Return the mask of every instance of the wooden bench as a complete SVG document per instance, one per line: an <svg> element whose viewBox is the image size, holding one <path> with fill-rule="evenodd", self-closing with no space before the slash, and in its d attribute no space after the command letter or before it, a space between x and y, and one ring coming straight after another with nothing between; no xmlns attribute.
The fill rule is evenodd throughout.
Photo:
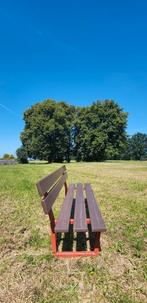
<svg viewBox="0 0 147 303"><path fill-rule="evenodd" d="M106 229L103 219L97 204L90 184L86 184L82 185L81 183L76 184L71 184L67 188L66 178L67 180L67 171L65 166L62 167L42 179L36 184L39 194L42 198L42 206L45 214L49 215L51 230L51 238L52 250L53 254L59 257L87 256L94 256L98 255L101 249L100 246L100 236L101 232L105 231ZM64 233L64 237L69 232L71 225L73 234L77 233L77 235L82 234L89 235L84 237L85 239L89 238L93 244L90 250L61 251L58 250L58 235ZM62 205L58 220L55 220L52 208L55 201L59 193L63 186L65 187L65 198Z"/></svg>

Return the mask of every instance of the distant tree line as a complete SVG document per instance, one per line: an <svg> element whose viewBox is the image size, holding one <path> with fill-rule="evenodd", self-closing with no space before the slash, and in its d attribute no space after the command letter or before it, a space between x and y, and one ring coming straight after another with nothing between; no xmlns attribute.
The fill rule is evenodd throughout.
<svg viewBox="0 0 147 303"><path fill-rule="evenodd" d="M120 159L129 160L147 160L147 134L140 133L138 132L132 136L128 136L127 139L126 143L124 147L124 151L120 154Z"/></svg>
<svg viewBox="0 0 147 303"><path fill-rule="evenodd" d="M15 158L13 154L11 154L5 153L0 159L3 160L14 160Z"/></svg>
<svg viewBox="0 0 147 303"><path fill-rule="evenodd" d="M24 130L21 135L22 146L17 151L17 156L20 163L27 163L28 158L43 160L47 160L49 163L54 162L61 162L65 161L69 162L73 158L78 161L102 161L108 159L139 159L145 155L147 151L147 135L141 134L137 134L129 138L126 133L127 119L127 114L117 103L112 100L98 101L94 102L91 106L83 107L78 107L70 105L64 102L57 102L49 99L34 105L29 109L24 112L24 119L25 125ZM137 149L138 141L140 145L139 149Z"/></svg>

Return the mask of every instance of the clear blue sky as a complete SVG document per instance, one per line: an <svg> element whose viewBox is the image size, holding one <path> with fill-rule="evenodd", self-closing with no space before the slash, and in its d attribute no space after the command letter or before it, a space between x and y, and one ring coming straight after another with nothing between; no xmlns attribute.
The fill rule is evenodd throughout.
<svg viewBox="0 0 147 303"><path fill-rule="evenodd" d="M127 133L132 134L138 131L147 133L147 0L137 0L90 0L61 0L41 0L9 1L0 1L0 155L6 152L14 153L16 148L20 146L19 135L24 126L22 118L23 112L35 102L48 98L65 101L77 105L87 105L98 99L110 98L116 100L129 114Z"/></svg>

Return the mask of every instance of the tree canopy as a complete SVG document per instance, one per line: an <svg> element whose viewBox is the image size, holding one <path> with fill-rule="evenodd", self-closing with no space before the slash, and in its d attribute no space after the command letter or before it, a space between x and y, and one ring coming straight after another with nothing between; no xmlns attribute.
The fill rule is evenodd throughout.
<svg viewBox="0 0 147 303"><path fill-rule="evenodd" d="M77 160L90 161L97 161L107 159L114 159L118 157L120 152L124 145L126 140L126 134L125 130L127 122L127 114L120 108L118 104L111 100L106 100L102 102L96 101L91 106L83 108L78 109L77 112L75 122L75 155Z"/></svg>
<svg viewBox="0 0 147 303"><path fill-rule="evenodd" d="M69 162L71 154L71 124L73 120L74 107L63 102L56 103L55 101L51 100L45 100L44 102L38 103L31 107L30 109L26 110L24 114L25 128L21 135L22 144L25 148L29 157L36 159L45 160L49 162L61 162L65 160Z"/></svg>
<svg viewBox="0 0 147 303"><path fill-rule="evenodd" d="M118 158L120 153L123 148L126 141L126 134L127 114L117 103L112 100L96 101L91 106L85 107L78 107L72 106L64 102L57 102L49 99L33 105L33 106L25 111L24 116L25 125L24 130L21 134L22 148L17 152L18 156L21 153L26 156L35 159L46 160L49 162L57 162L70 161L71 157L74 157L78 161L100 161L108 158L110 159L114 159Z"/></svg>

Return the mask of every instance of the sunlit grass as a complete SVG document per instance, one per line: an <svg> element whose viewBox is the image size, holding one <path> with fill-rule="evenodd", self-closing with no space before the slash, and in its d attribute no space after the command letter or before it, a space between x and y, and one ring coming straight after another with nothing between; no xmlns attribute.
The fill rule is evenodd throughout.
<svg viewBox="0 0 147 303"><path fill-rule="evenodd" d="M23 165L5 166L0 166L0 192L1 214L1 235L0 239L1 251L1 264L0 268L1 278L0 302L33 303L66 302L83 302L87 303L104 302L120 303L147 302L145 281L147 277L147 269L145 259L145 245L147 241L147 237L145 225L147 221L146 215L147 211L147 162L123 161L108 161L104 163L79 163L73 162L66 165L68 170L68 183L75 182L91 183L97 200L100 205L103 216L107 227L107 232L102 235L102 251L101 256L94 258L83 258L63 260L54 258L51 253L50 247L49 228L49 222L47 217L43 213L35 184L41 178L61 166L61 164L53 164L39 163ZM62 191L58 198L54 208L57 217L64 197L64 191Z"/></svg>

